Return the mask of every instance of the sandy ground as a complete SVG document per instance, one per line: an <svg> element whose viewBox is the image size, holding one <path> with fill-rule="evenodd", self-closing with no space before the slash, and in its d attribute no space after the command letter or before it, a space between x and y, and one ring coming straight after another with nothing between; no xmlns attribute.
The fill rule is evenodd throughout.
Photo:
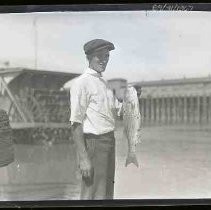
<svg viewBox="0 0 211 210"><path fill-rule="evenodd" d="M124 166L127 152L127 142L122 135L122 129L120 125L115 134L117 142L116 149L117 153L116 158L115 191L115 199L122 199L174 198L211 198L211 183L210 179L211 175L211 129L207 128L189 127L149 127L143 128L142 143L137 146L137 155L140 166L138 169L135 165ZM1 183L0 200L23 200L78 199L80 187L76 169L75 156L75 149L72 145L62 144L60 145L47 145L43 146L27 145L15 145L16 162L8 166L8 182Z"/></svg>

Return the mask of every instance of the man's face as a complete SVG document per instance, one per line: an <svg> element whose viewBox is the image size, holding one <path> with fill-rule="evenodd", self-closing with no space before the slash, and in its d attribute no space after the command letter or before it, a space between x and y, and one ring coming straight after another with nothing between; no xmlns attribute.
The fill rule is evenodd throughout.
<svg viewBox="0 0 211 210"><path fill-rule="evenodd" d="M109 58L109 50L107 49L103 49L98 51L97 51L92 54L90 59L89 62L89 67L98 72L99 73L104 72L106 68Z"/></svg>

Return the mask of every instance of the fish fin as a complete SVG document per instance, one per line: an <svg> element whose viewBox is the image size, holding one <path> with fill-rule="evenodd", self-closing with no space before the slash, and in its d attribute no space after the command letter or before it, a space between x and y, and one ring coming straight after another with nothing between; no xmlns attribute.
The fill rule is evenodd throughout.
<svg viewBox="0 0 211 210"><path fill-rule="evenodd" d="M133 163L138 169L139 165L139 162L138 164L137 158L135 154L131 155L133 156L129 155L126 160L125 167L129 166L128 165Z"/></svg>

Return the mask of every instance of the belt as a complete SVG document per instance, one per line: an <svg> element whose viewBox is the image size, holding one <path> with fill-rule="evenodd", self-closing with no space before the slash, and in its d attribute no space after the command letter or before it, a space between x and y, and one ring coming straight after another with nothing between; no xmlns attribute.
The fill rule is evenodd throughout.
<svg viewBox="0 0 211 210"><path fill-rule="evenodd" d="M95 137L95 138L108 137L113 137L114 135L114 131L110 131L112 132L108 132L103 134L96 135L96 134L89 133L85 133L84 135L86 138L90 138Z"/></svg>

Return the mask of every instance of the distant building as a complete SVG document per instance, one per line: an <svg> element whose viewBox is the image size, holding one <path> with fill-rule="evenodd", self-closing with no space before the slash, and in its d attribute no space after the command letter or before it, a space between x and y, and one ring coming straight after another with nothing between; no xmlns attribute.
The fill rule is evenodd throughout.
<svg viewBox="0 0 211 210"><path fill-rule="evenodd" d="M79 76L79 74L71 72L49 71L43 70L39 70L24 68L5 68L0 70L0 108L5 110L8 114L12 123L25 123L56 122L54 123L68 122L69 118L69 91L64 90L63 86L69 81ZM61 117L63 114L63 118Z"/></svg>
<svg viewBox="0 0 211 210"><path fill-rule="evenodd" d="M140 108L142 116L142 120L143 124L147 125L160 124L207 124L211 123L211 77L204 77L202 78L189 78L169 80L145 81L142 82L130 83L138 89L141 89L141 96L139 97L140 103ZM111 81L117 95L120 91L123 88L117 89L123 86L122 83L123 79L115 79ZM126 80L124 84L127 84Z"/></svg>

